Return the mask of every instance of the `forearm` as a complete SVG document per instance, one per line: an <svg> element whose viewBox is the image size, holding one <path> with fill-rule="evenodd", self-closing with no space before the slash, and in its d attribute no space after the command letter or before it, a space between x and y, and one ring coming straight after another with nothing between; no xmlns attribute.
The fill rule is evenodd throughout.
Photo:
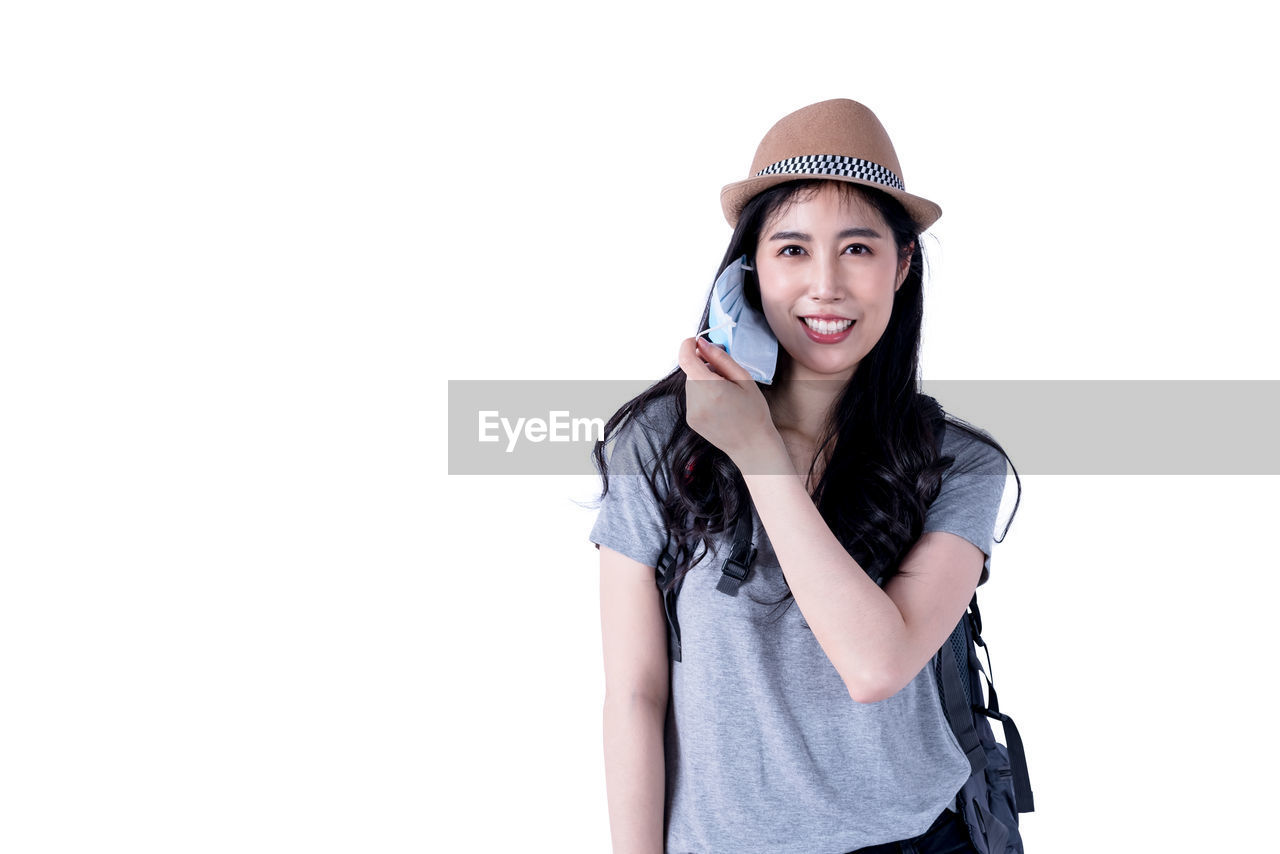
<svg viewBox="0 0 1280 854"><path fill-rule="evenodd" d="M880 698L885 686L897 683L896 660L906 629L902 614L889 596L876 585L836 538L806 490L803 476L771 473L795 469L780 438L752 451L739 466L788 584L805 619L854 699L866 702Z"/></svg>
<svg viewBox="0 0 1280 854"><path fill-rule="evenodd" d="M603 714L606 783L613 850L614 854L664 854L665 767L664 742L665 705L641 698L624 697L618 699L606 698Z"/></svg>

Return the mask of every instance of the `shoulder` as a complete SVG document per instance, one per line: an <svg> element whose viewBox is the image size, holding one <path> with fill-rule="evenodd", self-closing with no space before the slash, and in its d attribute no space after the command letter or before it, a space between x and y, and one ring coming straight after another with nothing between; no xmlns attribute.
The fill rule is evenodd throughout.
<svg viewBox="0 0 1280 854"><path fill-rule="evenodd" d="M617 473L640 473L633 467L638 466L644 470L650 469L654 461L661 456L671 437L680 415L675 397L670 394L650 400L635 410L617 428L608 441L612 446L611 465L618 465Z"/></svg>
<svg viewBox="0 0 1280 854"><path fill-rule="evenodd" d="M670 395L659 396L649 401L633 415L632 421L648 434L665 439L670 436L680 415L675 395Z"/></svg>
<svg viewBox="0 0 1280 854"><path fill-rule="evenodd" d="M988 432L949 413L940 452L945 456L952 456L954 460L944 477L957 474L977 474L1005 476L1008 472L1005 455L994 443L994 437Z"/></svg>

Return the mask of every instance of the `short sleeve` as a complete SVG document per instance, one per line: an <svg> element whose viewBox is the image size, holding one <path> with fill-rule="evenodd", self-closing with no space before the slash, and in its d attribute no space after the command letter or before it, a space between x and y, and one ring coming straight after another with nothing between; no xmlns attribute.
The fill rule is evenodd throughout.
<svg viewBox="0 0 1280 854"><path fill-rule="evenodd" d="M659 455L672 426L665 407L659 403L648 406L643 415L629 419L606 446L608 458L608 492L603 498L588 539L595 544L606 546L647 566L655 567L666 543L666 530L661 511L659 496L664 496L664 474L660 469ZM655 478L660 493L656 497L649 483L649 477Z"/></svg>
<svg viewBox="0 0 1280 854"><path fill-rule="evenodd" d="M1006 460L1000 450L949 425L944 435L943 453L954 456L955 460L943 476L939 494L927 509L922 532L945 531L958 535L981 549L985 557L979 585L988 581L991 552L994 544L994 534L1007 477Z"/></svg>

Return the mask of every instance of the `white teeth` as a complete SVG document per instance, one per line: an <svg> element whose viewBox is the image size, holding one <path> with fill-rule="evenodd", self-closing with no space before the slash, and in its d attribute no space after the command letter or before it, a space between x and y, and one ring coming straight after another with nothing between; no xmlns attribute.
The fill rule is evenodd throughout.
<svg viewBox="0 0 1280 854"><path fill-rule="evenodd" d="M849 327L853 322L852 320L831 321L819 320L815 320L807 317L801 319L812 329L822 334L834 334L842 331Z"/></svg>

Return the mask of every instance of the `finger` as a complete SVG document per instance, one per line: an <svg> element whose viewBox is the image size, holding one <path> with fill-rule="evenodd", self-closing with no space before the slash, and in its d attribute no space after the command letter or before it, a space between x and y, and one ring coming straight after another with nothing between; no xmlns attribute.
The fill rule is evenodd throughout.
<svg viewBox="0 0 1280 854"><path fill-rule="evenodd" d="M694 338L683 339L678 355L678 364L689 379L707 380L724 379L705 363L706 357L698 351Z"/></svg>
<svg viewBox="0 0 1280 854"><path fill-rule="evenodd" d="M729 354L714 344L698 338L698 354L709 362L712 368L720 375L738 384L754 381L749 372L744 368Z"/></svg>

